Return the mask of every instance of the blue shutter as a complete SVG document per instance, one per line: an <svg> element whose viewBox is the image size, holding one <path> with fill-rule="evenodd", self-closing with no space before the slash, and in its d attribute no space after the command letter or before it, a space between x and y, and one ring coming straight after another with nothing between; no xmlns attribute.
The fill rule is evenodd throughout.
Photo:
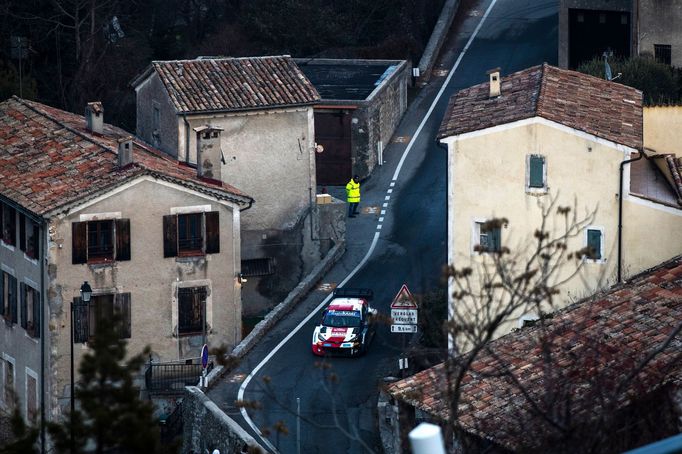
<svg viewBox="0 0 682 454"><path fill-rule="evenodd" d="M544 157L540 156L530 156L529 161L529 187L534 188L544 188Z"/></svg>
<svg viewBox="0 0 682 454"><path fill-rule="evenodd" d="M588 229L587 236L587 245L589 249L589 258L596 260L601 260L601 245L602 235L600 230L596 230Z"/></svg>
<svg viewBox="0 0 682 454"><path fill-rule="evenodd" d="M499 252L501 249L501 231L499 227L495 227L490 230L489 235L489 251L494 252Z"/></svg>

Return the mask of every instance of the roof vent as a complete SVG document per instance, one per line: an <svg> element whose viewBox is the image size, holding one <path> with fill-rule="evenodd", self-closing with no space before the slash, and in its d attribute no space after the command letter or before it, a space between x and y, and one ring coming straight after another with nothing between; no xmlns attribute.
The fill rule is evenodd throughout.
<svg viewBox="0 0 682 454"><path fill-rule="evenodd" d="M489 76L489 98L497 97L501 95L500 72L500 68L498 67L488 71L487 73Z"/></svg>
<svg viewBox="0 0 682 454"><path fill-rule="evenodd" d="M118 164L119 168L125 167L133 163L133 140L131 136L129 136L118 139Z"/></svg>
<svg viewBox="0 0 682 454"><path fill-rule="evenodd" d="M87 130L98 134L102 134L103 130L103 108L101 102L91 102L87 103L85 111L86 124Z"/></svg>

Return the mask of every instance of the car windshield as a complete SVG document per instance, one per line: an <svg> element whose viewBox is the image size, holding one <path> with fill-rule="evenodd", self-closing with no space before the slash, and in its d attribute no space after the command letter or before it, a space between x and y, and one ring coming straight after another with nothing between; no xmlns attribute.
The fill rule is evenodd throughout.
<svg viewBox="0 0 682 454"><path fill-rule="evenodd" d="M328 311L325 315L322 324L329 327L359 327L361 320L361 316L359 311Z"/></svg>

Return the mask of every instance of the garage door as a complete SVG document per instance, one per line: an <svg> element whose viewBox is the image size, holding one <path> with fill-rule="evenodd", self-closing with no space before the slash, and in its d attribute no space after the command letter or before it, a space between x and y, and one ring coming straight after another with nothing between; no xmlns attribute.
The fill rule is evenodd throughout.
<svg viewBox="0 0 682 454"><path fill-rule="evenodd" d="M350 122L351 116L348 111L324 110L325 111L315 110L314 116L315 126L315 142L324 147L324 151L316 154L316 172L317 184L328 186L345 185L351 178L352 167L351 154L351 135Z"/></svg>

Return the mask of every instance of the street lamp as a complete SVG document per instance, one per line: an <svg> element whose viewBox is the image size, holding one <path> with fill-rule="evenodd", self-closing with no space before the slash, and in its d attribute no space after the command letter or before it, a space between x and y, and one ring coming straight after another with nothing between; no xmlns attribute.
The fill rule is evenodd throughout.
<svg viewBox="0 0 682 454"><path fill-rule="evenodd" d="M71 378L70 389L71 418L70 431L71 452L74 452L74 432L73 419L75 412L75 390L74 367L74 349L75 315L73 300L70 307L71 309L70 352L71 350L70 365ZM80 289L81 300L79 306L80 307L89 304L92 294L92 288L85 280Z"/></svg>

